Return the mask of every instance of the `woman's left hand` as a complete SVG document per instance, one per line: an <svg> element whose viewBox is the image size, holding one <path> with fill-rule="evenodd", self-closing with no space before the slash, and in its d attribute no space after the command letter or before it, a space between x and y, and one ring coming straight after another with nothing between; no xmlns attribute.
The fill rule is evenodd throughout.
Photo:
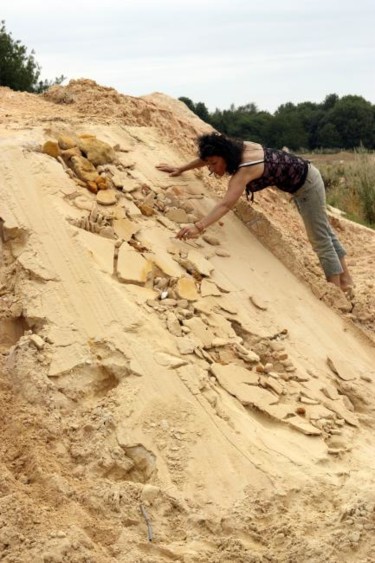
<svg viewBox="0 0 375 563"><path fill-rule="evenodd" d="M183 240L193 238L197 238L201 233L201 232L197 227L197 226L193 224L194 225L189 225L184 227L176 234L176 238Z"/></svg>

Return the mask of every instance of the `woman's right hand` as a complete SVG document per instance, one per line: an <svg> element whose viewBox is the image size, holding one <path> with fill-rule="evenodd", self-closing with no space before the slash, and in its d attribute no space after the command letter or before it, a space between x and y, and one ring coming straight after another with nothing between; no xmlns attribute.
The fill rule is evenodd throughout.
<svg viewBox="0 0 375 563"><path fill-rule="evenodd" d="M182 174L182 172L179 167L169 165L165 163L161 163L156 166L157 169L167 173L169 173L169 175L173 177L178 176Z"/></svg>

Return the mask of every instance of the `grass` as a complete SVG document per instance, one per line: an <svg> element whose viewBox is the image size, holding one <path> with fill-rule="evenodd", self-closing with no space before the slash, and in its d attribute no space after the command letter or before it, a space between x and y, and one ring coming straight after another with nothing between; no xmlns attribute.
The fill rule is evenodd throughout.
<svg viewBox="0 0 375 563"><path fill-rule="evenodd" d="M313 154L308 157L321 171L325 183L327 194L327 203L344 211L349 219L375 229L375 154L360 149L352 152L329 154Z"/></svg>

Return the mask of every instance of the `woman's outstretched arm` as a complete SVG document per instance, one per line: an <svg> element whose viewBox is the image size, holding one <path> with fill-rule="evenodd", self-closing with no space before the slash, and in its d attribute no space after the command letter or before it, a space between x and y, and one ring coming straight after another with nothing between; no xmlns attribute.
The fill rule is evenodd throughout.
<svg viewBox="0 0 375 563"><path fill-rule="evenodd" d="M170 176L178 176L184 172L197 168L200 168L207 165L204 161L198 158L186 164L179 167L167 164L168 163L161 163L156 166L157 169L170 174Z"/></svg>

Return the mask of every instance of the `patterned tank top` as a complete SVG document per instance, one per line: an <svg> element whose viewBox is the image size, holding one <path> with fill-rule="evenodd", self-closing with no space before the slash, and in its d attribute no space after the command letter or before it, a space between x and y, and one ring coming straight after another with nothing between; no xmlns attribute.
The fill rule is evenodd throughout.
<svg viewBox="0 0 375 563"><path fill-rule="evenodd" d="M243 163L238 167L252 166L264 162L264 171L261 177L248 183L246 187L247 195L271 186L275 186L283 191L290 193L295 193L305 182L308 171L308 167L309 161L285 151L269 148L264 148L264 160Z"/></svg>

